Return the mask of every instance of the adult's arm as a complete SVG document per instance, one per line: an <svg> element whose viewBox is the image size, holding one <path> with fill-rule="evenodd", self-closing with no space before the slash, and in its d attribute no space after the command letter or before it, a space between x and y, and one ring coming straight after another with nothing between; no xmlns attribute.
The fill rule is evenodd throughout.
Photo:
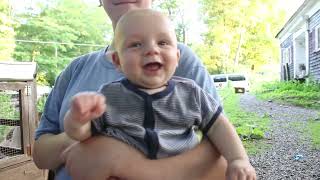
<svg viewBox="0 0 320 180"><path fill-rule="evenodd" d="M164 180L162 179L171 180L198 180L217 179L221 180L225 179L225 174L227 165L225 160L212 145L208 140L204 140L201 144L194 149L176 156L155 161L153 160L148 160L143 168L146 168L149 174L147 174L145 180L150 179L153 177L159 177L158 180ZM141 179L141 177L134 177L135 180ZM140 171L144 170L141 167Z"/></svg>
<svg viewBox="0 0 320 180"><path fill-rule="evenodd" d="M64 160L66 164L66 168L73 178L85 180L94 179L101 180L107 177L112 176L133 180L147 180L151 179L160 180L180 180L224 179L226 167L226 162L212 145L206 140L202 142L199 146L189 151L176 156L157 160L150 160L138 151L128 145L114 139L101 136L93 137L86 141L75 145L67 150L64 155ZM82 170L86 168L86 172Z"/></svg>
<svg viewBox="0 0 320 180"><path fill-rule="evenodd" d="M65 134L61 132L60 129L59 117L60 109L67 88L68 88L70 80L72 74L74 61L71 65L66 68L56 79L54 87L48 96L40 122L35 134L35 142L33 150L33 157L34 161L38 168L45 169L55 169L60 166L62 162L61 162L59 157L62 151L74 142Z"/></svg>
<svg viewBox="0 0 320 180"><path fill-rule="evenodd" d="M45 169L55 169L59 167L60 165L64 163L61 159L60 157L62 152L73 143L75 142L69 138L65 133L61 133L57 135L51 134L45 134L41 136L35 141L33 153L33 159L38 168Z"/></svg>

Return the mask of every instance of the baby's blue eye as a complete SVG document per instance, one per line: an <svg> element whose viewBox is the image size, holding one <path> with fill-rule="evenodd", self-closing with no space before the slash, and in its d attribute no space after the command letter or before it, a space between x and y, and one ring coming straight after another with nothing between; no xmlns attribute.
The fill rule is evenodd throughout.
<svg viewBox="0 0 320 180"><path fill-rule="evenodd" d="M129 47L134 48L141 47L142 44L138 42L133 42L135 43L131 43L129 46Z"/></svg>
<svg viewBox="0 0 320 180"><path fill-rule="evenodd" d="M159 41L158 45L159 44L160 46L164 46L169 44L165 41Z"/></svg>

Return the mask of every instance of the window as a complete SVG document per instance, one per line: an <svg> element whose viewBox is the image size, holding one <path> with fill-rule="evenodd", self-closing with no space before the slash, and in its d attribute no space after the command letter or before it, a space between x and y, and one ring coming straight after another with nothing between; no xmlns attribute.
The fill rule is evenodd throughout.
<svg viewBox="0 0 320 180"><path fill-rule="evenodd" d="M228 78L230 81L245 81L246 80L245 76L241 75L229 75Z"/></svg>
<svg viewBox="0 0 320 180"><path fill-rule="evenodd" d="M216 76L218 77L214 77L214 82L227 82L227 78L224 76Z"/></svg>
<svg viewBox="0 0 320 180"><path fill-rule="evenodd" d="M320 25L318 25L315 29L315 51L319 51L320 49Z"/></svg>
<svg viewBox="0 0 320 180"><path fill-rule="evenodd" d="M287 64L285 63L291 64L292 62L291 52L291 48L289 46L288 48L284 48L282 51L283 58L282 56L283 60L283 64Z"/></svg>

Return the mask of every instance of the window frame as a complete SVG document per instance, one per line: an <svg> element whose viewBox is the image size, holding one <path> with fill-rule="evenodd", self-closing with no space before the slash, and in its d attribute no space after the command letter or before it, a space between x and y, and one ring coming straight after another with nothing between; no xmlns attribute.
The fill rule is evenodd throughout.
<svg viewBox="0 0 320 180"><path fill-rule="evenodd" d="M320 24L316 26L315 29L315 52L319 51L320 49L320 40L319 42L320 38L319 40L320 36Z"/></svg>

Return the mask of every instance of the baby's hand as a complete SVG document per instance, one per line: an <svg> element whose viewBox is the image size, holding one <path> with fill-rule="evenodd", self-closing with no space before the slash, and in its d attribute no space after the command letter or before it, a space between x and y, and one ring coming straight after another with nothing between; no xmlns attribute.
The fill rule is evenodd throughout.
<svg viewBox="0 0 320 180"><path fill-rule="evenodd" d="M256 174L255 170L252 166L248 160L244 159L237 159L235 160L234 160L229 163L228 162L228 166L226 174L227 180L256 180Z"/></svg>
<svg viewBox="0 0 320 180"><path fill-rule="evenodd" d="M72 118L73 119L81 123L82 124L86 123L89 121L99 117L100 116L105 112L106 106L105 102L105 98L103 95L93 92L82 92L84 93L79 93L72 98L71 104L70 111Z"/></svg>

